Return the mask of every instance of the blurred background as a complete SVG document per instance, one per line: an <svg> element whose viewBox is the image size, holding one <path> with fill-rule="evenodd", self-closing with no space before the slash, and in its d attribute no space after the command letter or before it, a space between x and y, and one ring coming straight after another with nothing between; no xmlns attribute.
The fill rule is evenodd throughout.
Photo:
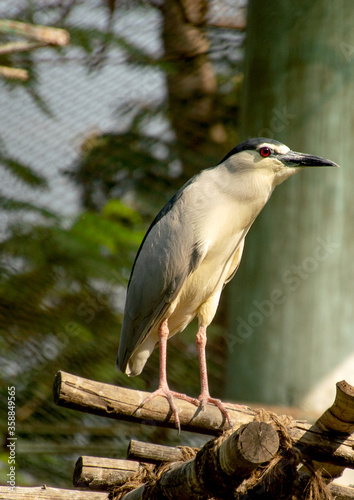
<svg viewBox="0 0 354 500"><path fill-rule="evenodd" d="M267 136L284 142L292 149L327 157L341 165L342 169L309 169L280 187L250 230L240 271L224 292L217 315L209 330L207 351L211 394L222 399L248 402L252 405L288 406L295 415L314 419L332 403L336 380L354 381L353 288L353 220L351 152L354 123L352 105L354 101L354 6L342 0L331 6L323 0L295 2L218 0L40 0L16 0L0 4L0 327L1 433L4 446L0 455L0 483L7 484L7 390L16 387L17 485L71 486L74 463L80 454L124 458L130 437L154 442L199 446L206 438L152 427L132 425L55 407L52 396L53 379L58 369L103 382L151 391L158 385L158 352L153 353L140 377L130 379L115 369L126 287L137 249L154 216L185 181L202 169L216 165L231 148L248 137ZM171 388L195 396L199 394L199 374L195 346L196 322L169 342L168 375ZM42 43L10 20L68 30L69 44Z"/></svg>

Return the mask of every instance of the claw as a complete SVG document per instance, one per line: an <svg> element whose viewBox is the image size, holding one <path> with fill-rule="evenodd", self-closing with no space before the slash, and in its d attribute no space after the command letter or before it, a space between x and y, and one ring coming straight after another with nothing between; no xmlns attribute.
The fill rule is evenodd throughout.
<svg viewBox="0 0 354 500"><path fill-rule="evenodd" d="M206 404L209 403L214 404L220 411L225 417L230 427L232 427L232 423L229 412L227 410L221 400L216 398L212 398L209 394L201 394L198 399L199 400L199 404L202 409L204 409Z"/></svg>
<svg viewBox="0 0 354 500"><path fill-rule="evenodd" d="M153 399L154 397L161 396L165 397L168 401L172 412L174 416L176 427L178 431L178 434L180 434L181 430L179 415L178 410L175 404L174 399L175 398L181 399L185 401L189 402L197 406L201 405L200 404L199 400L195 398L190 397L184 394L173 391L169 389L168 385L160 385L159 388L152 393L140 403L137 409L141 408L147 403Z"/></svg>

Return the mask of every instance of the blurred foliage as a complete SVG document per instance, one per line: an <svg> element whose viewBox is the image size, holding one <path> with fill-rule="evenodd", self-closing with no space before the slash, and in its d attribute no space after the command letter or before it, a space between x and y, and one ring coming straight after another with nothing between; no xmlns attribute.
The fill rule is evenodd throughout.
<svg viewBox="0 0 354 500"><path fill-rule="evenodd" d="M82 420L84 416L66 414L55 408L51 397L54 375L58 369L79 373L83 376L111 382L124 383L124 376L114 370L114 352L117 347L122 312L118 306L122 301L132 261L144 233L141 218L135 211L115 200L106 205L100 213L82 212L69 228L61 227L60 223L47 220L27 227L17 223L8 228L9 236L1 242L0 281L1 374L1 413L6 414L8 384L16 386L17 423L18 435L25 439L21 434L22 424L55 423ZM17 462L20 470L27 468L30 458L19 453ZM51 439L61 443L61 437L53 433ZM55 468L59 468L57 460L53 457ZM42 471L41 478L50 473Z"/></svg>
<svg viewBox="0 0 354 500"><path fill-rule="evenodd" d="M16 385L18 452L17 456L18 484L48 483L52 486L70 486L74 462L81 453L124 458L128 438L131 434L150 441L180 443L176 432L142 426L140 428L56 407L52 400L53 377L59 369L100 381L147 390L156 388L158 380L158 352L154 352L141 376L131 379L116 371L114 364L122 318L125 290L135 255L149 222L185 179L168 118L165 96L158 104L132 100L128 107L118 109L118 115L126 118L127 126L120 132L89 134L82 143L80 160L64 173L80 191L81 210L73 220L67 220L51 210L21 199L13 199L0 191L0 209L9 222L0 241L0 369L0 414L7 415L7 386ZM72 46L79 51L88 71L99 70L110 61L107 54L112 47L120 48L127 64L158 67L163 71L170 71L171 65L114 33L112 20L116 9L148 8L149 2L112 2L104 0L85 2L77 0L33 2L29 0L0 13L3 17L66 28L70 33ZM169 382L174 389L194 395L199 393L198 362L195 351L195 323L181 336L175 336L169 344ZM235 119L237 92L229 92L238 86L239 79L235 79L235 62L223 51L214 55L220 92L215 103L219 116L223 116L232 141L235 137ZM27 83L5 82L12 88L22 84L44 113L51 113L38 88L39 75L35 51L0 56L0 64L23 67L31 73ZM19 182L36 190L49 190L48 180L33 169L8 156L1 143L0 164ZM222 386L225 343L221 335L223 327L217 323L208 329L209 348L215 354L209 364L211 392ZM101 30L85 22L73 22L75 12L84 17L86 8L103 9L107 18ZM5 450L0 456L0 482L6 482L7 471L6 434L6 419L0 425ZM152 134L148 126L156 119L165 124L166 134ZM52 47L55 57L65 57L67 48ZM1 34L0 43L11 41L13 37ZM211 30L211 39L217 35Z"/></svg>
<svg viewBox="0 0 354 500"><path fill-rule="evenodd" d="M158 211L174 193L176 189L177 180L170 175L169 168L177 159L173 151L173 144L164 143L161 139L147 136L144 132L139 129L140 120L134 120L129 130L120 134L90 134L81 146L82 154L79 162L72 170L65 172L76 184L82 194L81 198L84 207L93 210L99 210L110 198L123 198L134 193L134 202L141 212L150 217ZM162 157L157 154L162 150L166 157Z"/></svg>

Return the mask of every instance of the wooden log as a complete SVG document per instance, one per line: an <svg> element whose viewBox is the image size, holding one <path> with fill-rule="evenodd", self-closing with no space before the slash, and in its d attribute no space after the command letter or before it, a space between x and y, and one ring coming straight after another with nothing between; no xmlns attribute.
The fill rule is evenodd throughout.
<svg viewBox="0 0 354 500"><path fill-rule="evenodd" d="M148 393L96 382L61 371L56 374L54 385L54 400L60 406L112 418L159 426L174 428L175 422L168 403L164 397L157 397L139 409L140 403L144 400ZM287 428L292 443L306 455L317 461L330 463L342 467L354 468L354 438L337 434L330 434L317 427L301 421L293 421ZM219 410L213 405L209 405L202 411L191 404L176 398L175 402L180 413L181 429L212 435L220 435L224 428L225 421ZM249 409L235 408L232 404L224 403L230 414L233 427L237 428L244 424L252 421L257 413Z"/></svg>
<svg viewBox="0 0 354 500"><path fill-rule="evenodd" d="M329 486L329 490L335 500L354 500L354 488L342 486L337 484L330 484Z"/></svg>
<svg viewBox="0 0 354 500"><path fill-rule="evenodd" d="M329 485L329 490L335 500L354 500L354 489L352 488L340 486L335 484ZM128 494L124 496L122 500L143 500L144 486L142 486L132 491ZM173 500L177 500L176 496ZM188 498L186 497L180 497L183 498Z"/></svg>
<svg viewBox="0 0 354 500"><path fill-rule="evenodd" d="M73 483L75 487L96 490L106 490L113 486L118 486L125 483L128 479L143 468L140 462L144 463L144 468L148 464L160 464L164 462L177 462L186 460L186 453L181 450L181 448L169 446L143 442L135 440L131 440L128 449L127 456L127 460L115 459L87 456L81 456L77 461L74 468Z"/></svg>
<svg viewBox="0 0 354 500"><path fill-rule="evenodd" d="M334 440L343 440L350 436L354 431L354 387L349 384L345 381L341 381L336 384L336 393L335 400L332 406L323 413L316 422L315 426L323 431L331 440L332 435ZM313 465L316 470L320 469L325 478L329 481L341 476L346 466L341 466L337 464L329 463L324 463L320 460L316 460Z"/></svg>
<svg viewBox="0 0 354 500"><path fill-rule="evenodd" d="M131 439L128 449L128 460L123 460L84 456L79 458L76 463L74 473L74 486L97 490L105 490L114 485L118 486L125 483L133 474L142 470L142 466L139 462L158 464L165 462L175 462L186 461L185 454L181 448L142 442ZM235 434L220 446L219 457L223 470L231 475L236 472L243 475L243 468L248 472L262 463L268 461L279 447L279 438L273 428L266 424L257 422L252 422L239 429L239 433ZM132 461L132 458L140 461Z"/></svg>
<svg viewBox="0 0 354 500"><path fill-rule="evenodd" d="M101 492L79 491L47 487L44 485L40 487L16 487L12 490L10 487L4 486L0 486L0 500L109 500L109 496L108 492Z"/></svg>
<svg viewBox="0 0 354 500"><path fill-rule="evenodd" d="M107 490L125 483L133 474L141 469L142 465L138 462L130 460L126 460L110 459L98 457L90 457L82 456L76 463L74 475L74 486L81 488L103 490ZM354 500L354 489L336 484L330 484L328 487L331 493L336 500ZM164 450L158 455L166 461L169 457L171 462L183 460L182 451L176 447L163 446L163 448L169 448L169 451ZM153 458L157 459L157 454L154 448L156 445L149 447L150 443L143 443L135 441L138 445L133 445L133 449L137 449L137 454L141 454L142 450L146 450L147 456ZM142 486L133 491L129 500L138 499L140 499L145 486ZM21 492L21 488L17 488L20 493L19 499L25 497ZM0 495L0 500L8 498ZM108 464L111 473L107 474ZM308 480L303 482L306 486ZM106 476L106 482L102 479ZM89 467L89 471L84 470ZM87 500L92 500L89 496ZM143 460L146 461L146 456ZM117 471L114 470L117 466Z"/></svg>
<svg viewBox="0 0 354 500"><path fill-rule="evenodd" d="M181 448L144 442L132 439L129 444L127 452L127 460L135 460L144 462L157 464L163 462L173 462L180 461L184 460L184 455Z"/></svg>
<svg viewBox="0 0 354 500"><path fill-rule="evenodd" d="M344 433L349 435L354 432L354 388L344 380L336 384L336 393L335 400L332 406L324 412L322 416L316 421L316 426L326 431Z"/></svg>
<svg viewBox="0 0 354 500"><path fill-rule="evenodd" d="M111 498L108 492L77 491L68 489L62 489L43 486L39 487L16 487L13 491L10 487L4 486L0 486L0 500L108 500ZM354 489L335 484L330 484L329 488L335 500L354 500ZM127 499L127 495L125 495L124 500L137 500L141 499L141 491L145 488L143 486L129 493L129 499ZM135 492L135 496L131 495Z"/></svg>
<svg viewBox="0 0 354 500"><path fill-rule="evenodd" d="M55 377L53 390L54 400L57 405L76 410L116 419L156 426L175 428L175 421L167 399L163 397L156 397L140 409L139 406L149 394L149 393L97 382L70 374L59 370ZM220 435L227 424L225 417L215 405L207 404L205 410L201 410L191 403L175 398L175 403L179 412L181 424L181 429L211 435ZM234 428L253 420L255 413L251 410L245 410L238 408L231 404L224 403L229 412Z"/></svg>
<svg viewBox="0 0 354 500"><path fill-rule="evenodd" d="M278 434L273 427L264 422L253 421L248 424L243 425L221 444L218 458L220 462L220 466L224 473L230 476L246 477L250 472L261 464L267 462L272 459L279 447L279 438Z"/></svg>
<svg viewBox="0 0 354 500"><path fill-rule="evenodd" d="M124 484L130 477L141 470L141 466L139 462L128 460L113 459L97 457L81 456L77 461L74 468L73 483L75 487L81 488L85 488L93 490L106 490L111 486Z"/></svg>
<svg viewBox="0 0 354 500"><path fill-rule="evenodd" d="M155 499L173 499L208 498L214 496L218 497L227 494L243 481L244 477L248 476L252 470L274 457L279 447L279 437L274 428L267 423L255 421L242 426L228 437L217 440L212 440L205 444L193 459L179 464L172 464L170 468L162 474L155 484L142 486L126 494L123 500L136 500L144 498Z"/></svg>

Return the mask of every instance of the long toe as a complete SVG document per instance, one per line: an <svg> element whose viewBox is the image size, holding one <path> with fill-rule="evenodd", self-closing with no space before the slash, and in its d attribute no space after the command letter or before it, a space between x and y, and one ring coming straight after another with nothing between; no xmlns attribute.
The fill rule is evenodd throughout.
<svg viewBox="0 0 354 500"><path fill-rule="evenodd" d="M196 406L200 406L200 402L199 399L191 397L185 394L176 392L174 391L170 391L170 392L173 396L173 397L186 401L195 405Z"/></svg>
<svg viewBox="0 0 354 500"><path fill-rule="evenodd" d="M209 403L214 404L220 411L225 417L230 427L232 427L232 423L231 420L230 415L225 406L221 401L220 399L214 398L213 398L209 395L201 394L198 399L199 399L199 403L202 409L204 409L206 404Z"/></svg>
<svg viewBox="0 0 354 500"><path fill-rule="evenodd" d="M168 401L175 420L175 424L179 434L180 432L180 421L179 417L178 410L174 402L173 395L169 389L164 387L160 387L152 393L142 401L139 405L137 409L138 410L140 409L154 398L158 396L160 396L165 397Z"/></svg>
<svg viewBox="0 0 354 500"><path fill-rule="evenodd" d="M251 410L251 408L250 407L246 405L242 405L234 403L227 403L228 405L233 407L234 409L241 410Z"/></svg>
<svg viewBox="0 0 354 500"><path fill-rule="evenodd" d="M181 429L180 422L178 410L174 400L176 398L184 400L197 406L199 406L199 401L195 398L190 397L184 394L172 391L168 387L160 387L152 393L139 404L138 409L142 408L146 404L154 398L158 396L165 397L168 401L175 420L175 425L178 430L179 434Z"/></svg>

